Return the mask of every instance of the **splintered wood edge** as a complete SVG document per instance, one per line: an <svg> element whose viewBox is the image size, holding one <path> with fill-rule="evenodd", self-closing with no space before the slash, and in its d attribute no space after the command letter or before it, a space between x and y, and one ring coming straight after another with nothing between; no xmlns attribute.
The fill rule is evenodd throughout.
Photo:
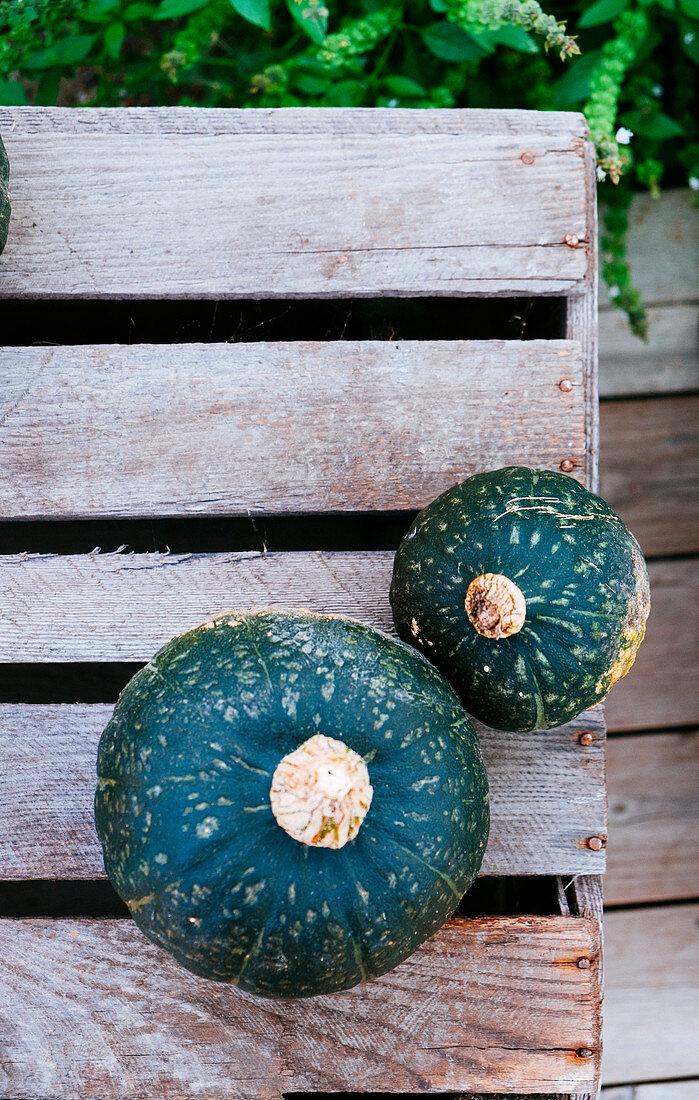
<svg viewBox="0 0 699 1100"><path fill-rule="evenodd" d="M563 917L482 918L450 921L394 972L344 993L301 1001L271 1002L188 974L126 920L0 920L0 974L3 978L4 1090L7 1095L50 1095L58 1100L93 1089L104 1100L135 1100L145 1095L207 1097L235 1100L281 1097L282 1092L311 1090L478 1091L582 1093L595 1090L600 1051L599 921ZM60 1033L60 1044L48 1039Z"/></svg>

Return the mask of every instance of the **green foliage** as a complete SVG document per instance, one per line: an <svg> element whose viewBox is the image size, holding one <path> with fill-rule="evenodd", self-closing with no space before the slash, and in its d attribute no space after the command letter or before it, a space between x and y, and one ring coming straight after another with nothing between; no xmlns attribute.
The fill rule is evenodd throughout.
<svg viewBox="0 0 699 1100"><path fill-rule="evenodd" d="M639 335L645 330L642 310L625 267L622 209L635 186L657 195L661 181L670 187L688 179L699 198L699 138L694 93L699 52L699 0L551 0L556 13L544 10L536 0L139 0L0 0L0 104L261 106L504 107L585 111L597 151L601 197L614 212L606 232L611 258L602 268Z"/></svg>

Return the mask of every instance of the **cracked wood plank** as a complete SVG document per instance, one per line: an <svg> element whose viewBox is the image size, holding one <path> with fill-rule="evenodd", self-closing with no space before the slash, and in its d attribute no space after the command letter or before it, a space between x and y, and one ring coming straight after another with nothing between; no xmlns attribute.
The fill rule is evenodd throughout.
<svg viewBox="0 0 699 1100"><path fill-rule="evenodd" d="M441 1091L574 1092L593 1088L599 1057L599 929L597 921L564 917L452 919L398 969L343 994L275 1003L193 976L153 945L127 920L0 920L0 1029L3 1033L2 1094L72 1100L77 1095L99 1095L102 1100L140 1100L144 1097L238 1100L277 1100L290 1091ZM576 965L581 956L593 961L587 970Z"/></svg>
<svg viewBox="0 0 699 1100"><path fill-rule="evenodd" d="M604 727L600 707L564 726L538 735L499 732L475 723L488 773L491 796L491 833L482 869L483 875L588 874L604 870L605 852L588 849L586 841L590 835L606 835L606 812L604 784ZM12 826L0 830L0 879L96 879L104 877L101 851L94 829L93 810L98 739L114 708L106 704L1 704L0 709L0 756L5 763L0 776L0 818ZM594 744L583 748L578 741L581 730L595 732Z"/></svg>
<svg viewBox="0 0 699 1100"><path fill-rule="evenodd" d="M8 243L0 265L4 297L249 298L581 293L589 273L591 229L585 198L585 124L580 114L516 111L390 111L309 109L274 111L165 109L53 110L0 107L0 126L10 159L13 212ZM565 244L574 235L580 246Z"/></svg>
<svg viewBox="0 0 699 1100"><path fill-rule="evenodd" d="M572 458L581 479L587 469L581 347L573 341L346 342L43 347L0 348L0 509L4 519L203 515L417 509L474 471L515 463L557 469L563 458ZM562 377L574 383L570 393L558 389Z"/></svg>

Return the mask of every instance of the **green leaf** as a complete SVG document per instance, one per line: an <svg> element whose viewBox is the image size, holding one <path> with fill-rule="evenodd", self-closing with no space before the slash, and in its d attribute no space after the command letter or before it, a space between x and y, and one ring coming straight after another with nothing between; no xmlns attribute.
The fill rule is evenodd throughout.
<svg viewBox="0 0 699 1100"><path fill-rule="evenodd" d="M443 0L430 0L430 8L434 11L438 13L444 13L449 10L449 5Z"/></svg>
<svg viewBox="0 0 699 1100"><path fill-rule="evenodd" d="M131 23L140 21L153 19L155 14L155 9L153 4L136 2L126 7L124 14L124 18L127 23Z"/></svg>
<svg viewBox="0 0 699 1100"><path fill-rule="evenodd" d="M695 64L699 64L699 35L697 35L695 28L683 22L680 26L680 32L683 50L687 55Z"/></svg>
<svg viewBox="0 0 699 1100"><path fill-rule="evenodd" d="M458 25L444 22L438 22L430 25L422 31L423 40L429 51L442 60L453 61L465 61L480 60L484 55L486 51L474 38Z"/></svg>
<svg viewBox="0 0 699 1100"><path fill-rule="evenodd" d="M153 18L157 20L168 20L190 14L207 6L212 0L162 0L159 6L153 14Z"/></svg>
<svg viewBox="0 0 699 1100"><path fill-rule="evenodd" d="M286 0L287 7L296 21L316 44L322 44L327 33L329 11L322 0Z"/></svg>
<svg viewBox="0 0 699 1100"><path fill-rule="evenodd" d="M114 59L118 58L122 48L126 32L124 24L120 22L112 22L106 29L104 35L104 41L105 47L109 55Z"/></svg>
<svg viewBox="0 0 699 1100"><path fill-rule="evenodd" d="M647 112L636 111L627 113L622 117L623 124L629 128L636 136L652 140L667 140L684 134L684 129L675 120L660 112Z"/></svg>
<svg viewBox="0 0 699 1100"><path fill-rule="evenodd" d="M271 30L271 16L269 0L231 0L231 3L236 12L249 22L266 30Z"/></svg>
<svg viewBox="0 0 699 1100"><path fill-rule="evenodd" d="M539 48L535 40L522 27L508 26L506 25L490 33L492 40L497 44L505 46L523 53L535 54L539 52Z"/></svg>
<svg viewBox="0 0 699 1100"><path fill-rule="evenodd" d="M23 106L27 104L26 92L22 84L17 81L9 80L0 80L0 104L11 106Z"/></svg>
<svg viewBox="0 0 699 1100"><path fill-rule="evenodd" d="M325 98L324 102L329 106L348 107L359 105L361 102L365 93L366 87L364 82L353 80L343 80L334 85Z"/></svg>
<svg viewBox="0 0 699 1100"><path fill-rule="evenodd" d="M84 21L98 23L109 22L112 17L112 12L119 7L119 0L93 0L84 9L79 12L79 18Z"/></svg>
<svg viewBox="0 0 699 1100"><path fill-rule="evenodd" d="M413 79L400 75L394 75L386 78L383 83L387 91L393 95L403 98L412 98L424 96L426 92L425 88Z"/></svg>
<svg viewBox="0 0 699 1100"><path fill-rule="evenodd" d="M25 61L25 66L30 69L45 69L55 67L74 65L83 60L89 53L95 41L95 35L71 35L55 43L50 47L34 54Z"/></svg>
<svg viewBox="0 0 699 1100"><path fill-rule="evenodd" d="M676 7L675 0L659 0L660 6L664 9L668 11L674 12Z"/></svg>
<svg viewBox="0 0 699 1100"><path fill-rule="evenodd" d="M570 63L565 73L553 86L553 107L569 107L582 102L588 98L593 71L602 55L600 50L584 54Z"/></svg>
<svg viewBox="0 0 699 1100"><path fill-rule="evenodd" d="M587 27L599 25L612 21L628 7L628 0L595 0L597 1L584 11L578 23L578 27Z"/></svg>
<svg viewBox="0 0 699 1100"><path fill-rule="evenodd" d="M332 85L330 81L307 73L300 73L296 75L293 83L295 88L307 95L325 95Z"/></svg>
<svg viewBox="0 0 699 1100"><path fill-rule="evenodd" d="M56 106L60 84L60 72L53 70L42 75L39 81L35 102L35 106Z"/></svg>
<svg viewBox="0 0 699 1100"><path fill-rule="evenodd" d="M695 20L699 20L699 0L678 0L680 10L691 19Z"/></svg>

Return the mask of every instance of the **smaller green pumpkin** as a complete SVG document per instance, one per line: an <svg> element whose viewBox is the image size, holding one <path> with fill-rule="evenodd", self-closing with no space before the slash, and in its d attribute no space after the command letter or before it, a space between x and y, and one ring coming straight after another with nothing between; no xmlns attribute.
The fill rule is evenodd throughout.
<svg viewBox="0 0 699 1100"><path fill-rule="evenodd" d="M0 253L2 253L6 243L9 229L10 211L11 210L8 196L9 178L9 162L2 139L0 137Z"/></svg>
<svg viewBox="0 0 699 1100"><path fill-rule="evenodd" d="M605 697L613 683L629 671L644 635L650 605L648 575L640 547L615 512L603 500L566 475L519 466L476 475L444 493L420 513L396 553L391 591L394 620L400 637L423 651L455 686L467 711L491 727L522 731L550 728L562 724Z"/></svg>
<svg viewBox="0 0 699 1100"><path fill-rule="evenodd" d="M228 613L171 641L126 686L99 744L95 815L107 874L145 934L193 972L269 997L300 997L342 990L395 967L443 924L477 875L488 835L488 788L477 739L454 691L431 664L413 650L353 620L289 611Z"/></svg>

